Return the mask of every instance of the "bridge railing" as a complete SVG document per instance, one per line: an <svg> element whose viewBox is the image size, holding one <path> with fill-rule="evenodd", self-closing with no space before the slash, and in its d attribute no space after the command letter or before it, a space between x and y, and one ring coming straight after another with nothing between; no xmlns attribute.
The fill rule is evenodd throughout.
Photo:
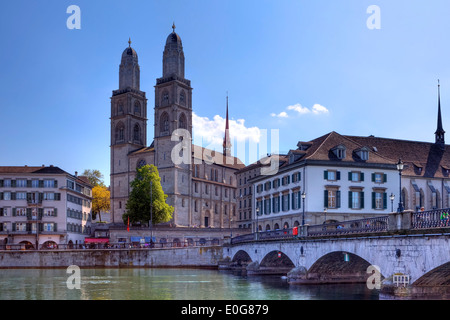
<svg viewBox="0 0 450 320"><path fill-rule="evenodd" d="M349 221L339 222L337 223L309 226L307 232L308 236L319 236L342 235L346 235L364 233L372 233L383 232L388 231L389 226L388 223L389 216L381 216L379 217Z"/></svg>
<svg viewBox="0 0 450 320"><path fill-rule="evenodd" d="M436 209L436 210L417 212L412 213L411 218L411 229L420 229L441 228L445 228L450 227L450 209Z"/></svg>
<svg viewBox="0 0 450 320"><path fill-rule="evenodd" d="M435 229L450 228L450 209L437 209L429 211L417 212L409 210L399 213L395 212L389 215L376 217L365 219L340 222L337 223L298 227L298 235L302 237L339 236L339 235L366 234L379 233L391 231L408 230ZM292 228L279 230L254 233L241 236L231 239L231 244L260 240L275 240L296 238Z"/></svg>

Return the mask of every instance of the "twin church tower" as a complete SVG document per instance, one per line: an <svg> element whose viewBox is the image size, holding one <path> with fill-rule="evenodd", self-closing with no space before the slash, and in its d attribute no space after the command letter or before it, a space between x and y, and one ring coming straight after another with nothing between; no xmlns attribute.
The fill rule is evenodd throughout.
<svg viewBox="0 0 450 320"><path fill-rule="evenodd" d="M233 225L233 218L236 214L236 178L234 173L245 165L230 154L231 147L228 129L228 104L223 154L216 152L192 145L192 163L175 164L171 157L172 150L180 141L172 141L172 133L177 129L185 129L192 135L192 89L190 80L185 78L185 60L182 42L173 25L173 32L168 35L163 54L163 70L162 77L156 80L154 110L154 138L151 144L147 147L147 100L145 92L140 89L140 68L136 51L130 45L123 51L119 71L119 89L113 91L111 99L111 171L110 182L112 223L123 224L122 216L125 212L125 207L130 191L130 183L135 177L137 168L146 164L153 164L157 166L164 192L168 195L167 203L175 208L171 225L189 227L210 227L227 228ZM205 153L214 161L202 161ZM193 159L199 155L202 159Z"/></svg>

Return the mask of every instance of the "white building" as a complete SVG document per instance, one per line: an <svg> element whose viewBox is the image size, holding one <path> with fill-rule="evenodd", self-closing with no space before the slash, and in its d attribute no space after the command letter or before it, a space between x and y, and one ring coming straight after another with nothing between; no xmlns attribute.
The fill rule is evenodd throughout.
<svg viewBox="0 0 450 320"><path fill-rule="evenodd" d="M73 244L84 243L84 238L90 235L92 188L87 178L70 174L57 167L51 166L33 167L25 166L21 167L5 166L0 168L0 245L16 246L20 244L24 248L36 248L36 243L41 248L51 248L61 244Z"/></svg>
<svg viewBox="0 0 450 320"><path fill-rule="evenodd" d="M399 174L396 166L396 162L386 158L342 135L332 132L309 142L298 142L298 150L291 150L286 156L276 156L279 160L279 168L277 173L273 175L261 175L253 179L254 223L258 225L260 231L288 228L304 223L312 225L371 217L375 215L385 215L393 210L388 196L399 192Z"/></svg>

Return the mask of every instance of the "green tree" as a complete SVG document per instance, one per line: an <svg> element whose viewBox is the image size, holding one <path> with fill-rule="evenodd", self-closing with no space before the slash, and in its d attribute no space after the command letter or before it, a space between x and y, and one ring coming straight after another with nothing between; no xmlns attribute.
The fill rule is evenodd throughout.
<svg viewBox="0 0 450 320"><path fill-rule="evenodd" d="M125 224L130 220L130 223L140 222L143 223L148 223L151 219L152 215L152 223L155 224L171 221L174 208L166 203L167 195L164 194L160 181L159 173L156 166L152 165L146 165L138 168L136 177L131 183L131 190L129 198L126 205L126 211L123 216L123 220Z"/></svg>
<svg viewBox="0 0 450 320"><path fill-rule="evenodd" d="M100 185L100 186L104 186L103 178L104 178L103 174L98 170L96 169L90 170L92 169L85 169L82 175L87 177L92 186L95 186L93 187Z"/></svg>

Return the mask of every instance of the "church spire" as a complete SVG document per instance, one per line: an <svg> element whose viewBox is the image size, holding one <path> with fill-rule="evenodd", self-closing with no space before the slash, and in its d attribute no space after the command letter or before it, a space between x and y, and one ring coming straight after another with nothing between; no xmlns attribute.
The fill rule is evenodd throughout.
<svg viewBox="0 0 450 320"><path fill-rule="evenodd" d="M441 109L440 94L440 83L438 79L438 114L437 129L435 133L436 140L436 144L445 145L445 132L443 128L442 121Z"/></svg>
<svg viewBox="0 0 450 320"><path fill-rule="evenodd" d="M228 95L227 93L226 104L226 117L225 134L223 144L223 154L226 156L231 156L231 143L229 133L229 127L228 108Z"/></svg>

